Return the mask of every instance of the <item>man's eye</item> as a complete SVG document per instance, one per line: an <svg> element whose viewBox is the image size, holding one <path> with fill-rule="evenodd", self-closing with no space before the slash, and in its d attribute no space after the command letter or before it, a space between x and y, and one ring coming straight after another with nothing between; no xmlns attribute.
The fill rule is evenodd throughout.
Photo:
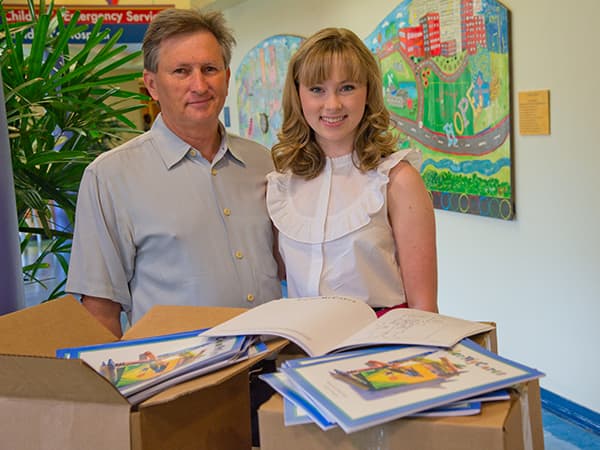
<svg viewBox="0 0 600 450"><path fill-rule="evenodd" d="M207 74L213 74L219 72L219 70L217 67L211 66L205 66L207 67L203 67L202 71Z"/></svg>
<svg viewBox="0 0 600 450"><path fill-rule="evenodd" d="M179 74L186 74L188 72L187 69L183 68L176 68L174 71L174 73Z"/></svg>

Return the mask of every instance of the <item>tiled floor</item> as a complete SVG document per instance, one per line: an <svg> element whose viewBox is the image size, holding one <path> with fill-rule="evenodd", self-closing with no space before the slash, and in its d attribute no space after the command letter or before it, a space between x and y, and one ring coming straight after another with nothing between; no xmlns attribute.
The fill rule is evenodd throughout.
<svg viewBox="0 0 600 450"><path fill-rule="evenodd" d="M562 419L549 411L543 410L542 416L543 420L545 448L547 450L600 450L600 435L589 432L577 425ZM38 303L47 297L49 290L45 289L37 284L28 283L25 287L25 302L26 306L31 306ZM63 276L62 271L56 264L51 264L49 269L44 269L39 275L46 285L48 289L52 289ZM26 264L28 260L35 257L36 251L35 245L24 253L22 264Z"/></svg>

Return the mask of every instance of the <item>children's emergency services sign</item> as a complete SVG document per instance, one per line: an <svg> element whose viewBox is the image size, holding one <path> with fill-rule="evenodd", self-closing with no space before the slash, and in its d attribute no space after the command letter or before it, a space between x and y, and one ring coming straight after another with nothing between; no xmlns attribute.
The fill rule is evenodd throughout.
<svg viewBox="0 0 600 450"><path fill-rule="evenodd" d="M96 6L84 7L55 5L55 10L61 9L63 18L66 23L71 21L76 11L80 13L77 21L78 25L87 25L87 30L83 30L72 37L69 42L73 44L85 44L93 27L101 18L103 23L102 28L110 30L110 36L121 28L123 32L118 42L126 44L132 44L141 43L148 25L160 11L172 7L171 5L154 7L114 6ZM28 7L23 5L3 6L7 12L7 21L11 23L28 22L32 19ZM31 41L33 36L27 35L27 40Z"/></svg>

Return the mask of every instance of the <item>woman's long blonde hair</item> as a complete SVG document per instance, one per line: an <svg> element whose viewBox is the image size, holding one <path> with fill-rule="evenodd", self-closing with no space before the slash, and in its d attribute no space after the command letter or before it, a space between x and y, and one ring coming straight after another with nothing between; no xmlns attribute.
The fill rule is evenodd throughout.
<svg viewBox="0 0 600 450"><path fill-rule="evenodd" d="M355 163L361 170L366 171L374 168L387 156L395 150L397 139L390 131L390 115L384 104L380 66L374 56L356 34L345 28L327 28L318 32L306 40L292 57L289 64L283 92L283 125L278 135L279 141L272 147L272 156L276 170L281 173L289 170L296 175L309 179L316 177L324 167L327 158L315 139L314 133L303 116L298 90L300 84L309 85L319 84L328 79L335 64L342 64L341 71L346 74L346 79L367 84L366 108L358 127L354 143Z"/></svg>

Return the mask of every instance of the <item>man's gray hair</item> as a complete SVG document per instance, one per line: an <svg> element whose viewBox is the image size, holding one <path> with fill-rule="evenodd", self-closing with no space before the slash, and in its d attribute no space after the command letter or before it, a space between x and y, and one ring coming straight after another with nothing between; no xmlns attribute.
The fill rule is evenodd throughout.
<svg viewBox="0 0 600 450"><path fill-rule="evenodd" d="M145 34L142 46L144 62L144 69L153 72L157 72L159 61L159 52L161 43L166 39L175 36L203 31L207 31L214 35L222 50L225 68L229 68L233 47L236 43L232 30L228 27L223 14L219 11L201 12L195 10L170 8L162 11L154 17Z"/></svg>

